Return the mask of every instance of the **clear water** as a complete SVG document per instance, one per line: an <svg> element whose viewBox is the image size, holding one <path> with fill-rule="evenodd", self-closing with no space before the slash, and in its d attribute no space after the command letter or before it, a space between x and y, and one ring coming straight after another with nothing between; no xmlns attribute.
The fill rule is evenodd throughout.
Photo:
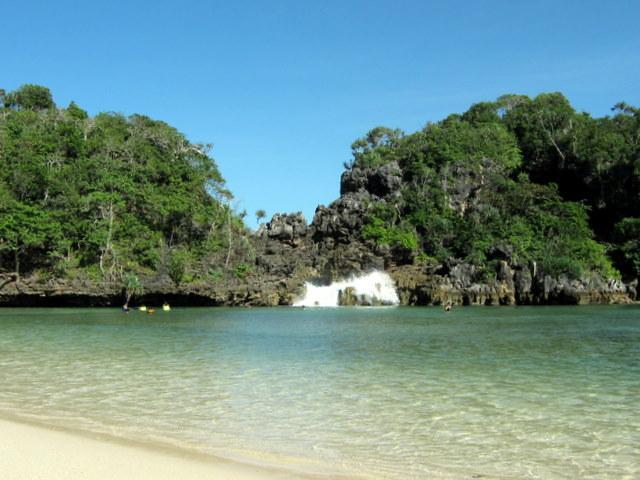
<svg viewBox="0 0 640 480"><path fill-rule="evenodd" d="M603 479L640 478L640 310L637 306L605 307L459 308L448 314L437 308L321 309L183 309L151 316L136 312L126 315L114 310L52 310L44 309L0 310L0 412L131 439L164 443L214 454L332 473L354 473L375 478L584 478Z"/></svg>

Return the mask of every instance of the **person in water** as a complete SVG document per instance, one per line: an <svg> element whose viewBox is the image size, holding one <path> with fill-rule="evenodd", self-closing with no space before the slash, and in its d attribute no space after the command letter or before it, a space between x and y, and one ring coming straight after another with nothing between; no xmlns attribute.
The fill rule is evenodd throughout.
<svg viewBox="0 0 640 480"><path fill-rule="evenodd" d="M445 312L448 312L452 310L452 302L448 301L450 302L447 302L444 308Z"/></svg>

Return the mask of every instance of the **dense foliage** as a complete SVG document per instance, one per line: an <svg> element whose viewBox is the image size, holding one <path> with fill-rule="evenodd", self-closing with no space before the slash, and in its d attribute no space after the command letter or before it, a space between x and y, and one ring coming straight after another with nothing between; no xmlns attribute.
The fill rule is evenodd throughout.
<svg viewBox="0 0 640 480"><path fill-rule="evenodd" d="M469 262L490 273L495 259L507 256L515 263L536 262L547 274L579 277L590 272L633 278L640 276L640 109L621 103L614 107L612 117L596 118L576 111L559 92L536 96L506 95L493 102L480 103L410 135L380 126L352 144L353 158L345 167L352 169L397 164L403 180L397 192L370 205L361 238L391 250L398 262L445 262L454 258ZM232 209L232 197L206 145L193 144L171 126L144 116L102 113L92 117L73 102L65 108L56 107L48 88L27 84L14 92L0 91L0 273L26 274L120 282L128 298L143 291L139 278L160 273L178 286L190 282L242 279L254 273L255 253L241 215ZM262 209L255 212L258 224L267 215Z"/></svg>
<svg viewBox="0 0 640 480"><path fill-rule="evenodd" d="M623 103L614 106L614 117L596 118L575 111L562 94L550 93L531 98L518 95L503 96L496 101L476 104L462 115L455 114L416 133L405 135L399 130L377 127L352 145L353 159L346 168L368 168L396 161L402 172L404 188L393 201L380 202L372 208L363 233L365 238L393 247L407 258L417 260L460 258L482 267L490 263L494 251L510 252L515 260L521 262L537 261L548 274L576 277L595 270L608 277L619 275L611 260L624 276L630 278L640 276L640 110Z"/></svg>
<svg viewBox="0 0 640 480"><path fill-rule="evenodd" d="M89 276L95 280L122 281L134 274L164 271L176 282L233 270L247 255L244 224L231 207L231 194L224 188L224 181L214 161L208 154L208 146L192 144L183 135L167 124L141 115L124 116L116 113L102 113L92 117L73 102L66 108L57 108L48 89L33 85L26 85L11 94L0 90L0 271L20 273L38 271L53 273L57 276Z"/></svg>

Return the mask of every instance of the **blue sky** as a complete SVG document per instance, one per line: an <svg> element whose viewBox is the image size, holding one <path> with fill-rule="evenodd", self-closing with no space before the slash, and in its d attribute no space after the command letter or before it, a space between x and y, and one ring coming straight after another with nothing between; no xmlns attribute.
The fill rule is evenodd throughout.
<svg viewBox="0 0 640 480"><path fill-rule="evenodd" d="M302 210L310 222L317 204L327 204L338 196L342 163L350 158L350 143L379 124L411 132L450 113L464 111L474 102L493 99L504 93L536 94L545 91L563 91L576 108L599 116L608 114L611 106L621 100L640 105L640 1L606 1L376 1L192 1L2 1L0 87L10 91L27 82L49 86L59 106L73 100L93 114L103 111L141 113L169 122L195 142L214 143L212 153L236 198L236 206L249 212L252 225L255 210L262 207L269 213Z"/></svg>

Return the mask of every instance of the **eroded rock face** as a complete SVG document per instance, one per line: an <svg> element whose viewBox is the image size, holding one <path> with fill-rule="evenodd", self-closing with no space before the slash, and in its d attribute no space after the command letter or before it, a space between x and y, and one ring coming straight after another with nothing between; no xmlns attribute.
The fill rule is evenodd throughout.
<svg viewBox="0 0 640 480"><path fill-rule="evenodd" d="M597 304L628 303L633 300L629 294L627 286L619 280L607 280L596 274L579 279L572 280L562 275L556 278L540 274L535 277L532 290L534 294L534 304Z"/></svg>
<svg viewBox="0 0 640 480"><path fill-rule="evenodd" d="M313 240L320 243L328 241L348 243L353 240L355 233L360 231L364 224L366 214L371 205L372 201L371 194L361 191L355 193L351 193L344 195L326 207L322 205L317 207L311 227Z"/></svg>
<svg viewBox="0 0 640 480"><path fill-rule="evenodd" d="M312 223L308 225L302 213L275 214L269 222L259 228L252 241L255 257L252 274L244 279L177 286L162 273L143 280L146 294L138 301L159 304L166 300L175 305L230 305L259 306L290 305L303 289L305 281L315 278L327 283L371 270L386 270L396 282L400 303L404 305L512 305L609 303L626 303L638 299L638 280L627 284L593 275L577 280L545 275L534 261L525 265L514 260L510 245L494 245L486 253L495 270L490 272L452 258L441 264L413 264L414 259L383 245L378 245L361 237L368 212L378 201L395 208L396 193L402 186L401 170L396 162L374 168L354 169L344 172L341 179L341 196L329 205L317 207ZM121 286L88 280L41 279L36 276L17 282L14 277L0 275L0 305L31 306L120 306L124 295ZM488 179L492 166L488 160L477 169L454 166L446 186L451 207L461 214L477 201L478 193L490 183ZM340 295L340 305L369 304L367 299L347 287Z"/></svg>
<svg viewBox="0 0 640 480"><path fill-rule="evenodd" d="M291 304L297 288L296 277L280 279L272 275L260 278L249 278L242 281L191 284L178 286L166 276L140 278L145 287L145 294L133 298L131 305L162 305L165 301L175 306L270 306ZM35 275L18 281L5 284L0 291L0 305L22 307L121 307L124 301L124 293L120 284L109 282L96 282L88 279L68 281L64 279L56 279L44 280ZM300 286L304 282L300 278Z"/></svg>
<svg viewBox="0 0 640 480"><path fill-rule="evenodd" d="M533 304L533 299L532 288L533 282L532 269L523 264L516 264L514 266L513 283L514 281L515 299L517 304Z"/></svg>
<svg viewBox="0 0 640 480"><path fill-rule="evenodd" d="M305 279L320 278L326 283L371 270L387 270L396 283L401 305L517 305L608 303L628 303L637 297L637 283L626 285L618 281L607 281L596 275L574 280L563 277L555 278L545 274L534 261L525 265L514 260L512 247L508 245L494 245L487 252L487 257L496 268L491 272L452 258L440 265L416 265L398 258L398 254L390 249L367 241L360 236L370 208L377 202L394 202L393 192L401 181L397 163L374 169L354 169L343 174L341 184L342 196L327 206L319 206L309 227L305 228L299 217L276 215L260 235L266 240L266 246L256 261L268 273L284 278L296 278L287 284L287 288L298 289ZM487 185L486 175L490 166L477 172L460 172L460 179L449 185L451 198L460 212L474 201L480 188ZM356 292L344 291L341 295L340 305L361 304ZM474 188L463 185L472 176Z"/></svg>
<svg viewBox="0 0 640 480"><path fill-rule="evenodd" d="M382 198L392 195L399 191L402 186L402 172L397 162L392 162L375 168L355 168L346 171L341 175L340 192L341 196L351 193L366 192L377 197Z"/></svg>
<svg viewBox="0 0 640 480"><path fill-rule="evenodd" d="M525 265L499 261L491 276L472 265L453 261L446 265L415 265L385 266L382 258L361 244L340 244L331 249L322 249L310 239L310 232L305 236L292 244L290 235L276 235L277 240L267 237L257 246L256 269L258 273L242 280L176 286L171 280L163 276L142 279L145 286L145 295L132 303L158 305L166 301L174 305L200 305L261 306L290 305L303 289L304 282L311 278L322 278L327 283L361 272L386 269L395 281L401 305L515 305L615 303L629 303L637 298L637 281L626 284L617 280L606 280L596 274L580 279L572 279L562 276L555 278L544 274L535 263ZM106 283L96 283L88 279L82 280L46 279L35 276L17 281L12 277L1 278L0 306L121 306L124 298L121 285ZM367 299L347 288L340 295L340 305L369 305Z"/></svg>
<svg viewBox="0 0 640 480"><path fill-rule="evenodd" d="M500 305L597 304L628 303L634 300L634 293L629 291L631 286L617 280L606 280L595 274L581 279L571 280L564 276L556 278L543 274L534 263L530 266L510 265L503 260L496 268L495 278L485 279L478 278L474 266L459 263L450 269L445 268L423 267L413 265L394 268L390 272L396 283L402 304L415 305L442 305L449 303L456 305Z"/></svg>
<svg viewBox="0 0 640 480"><path fill-rule="evenodd" d="M318 256L314 263L325 279L338 278L354 273L385 268L395 255L388 247L376 245L362 238L362 231L370 211L377 202L394 202L402 183L401 169L395 161L375 168L354 168L343 173L341 180L341 197L327 206L318 206L310 227L312 241L317 248Z"/></svg>
<svg viewBox="0 0 640 480"><path fill-rule="evenodd" d="M500 173L503 171L501 165L490 158L484 158L475 163L461 162L455 162L448 167L448 172L444 174L441 185L442 189L446 192L450 208L462 216L468 208L477 207L483 189L492 188L492 180L496 173Z"/></svg>
<svg viewBox="0 0 640 480"><path fill-rule="evenodd" d="M308 226L306 220L301 212L289 214L275 214L269 222L261 226L257 233L257 236L286 243L293 245L298 245L302 243L308 231Z"/></svg>
<svg viewBox="0 0 640 480"><path fill-rule="evenodd" d="M338 292L338 306L354 306L358 305L358 301L357 294L356 290L352 287L346 287L345 289Z"/></svg>

